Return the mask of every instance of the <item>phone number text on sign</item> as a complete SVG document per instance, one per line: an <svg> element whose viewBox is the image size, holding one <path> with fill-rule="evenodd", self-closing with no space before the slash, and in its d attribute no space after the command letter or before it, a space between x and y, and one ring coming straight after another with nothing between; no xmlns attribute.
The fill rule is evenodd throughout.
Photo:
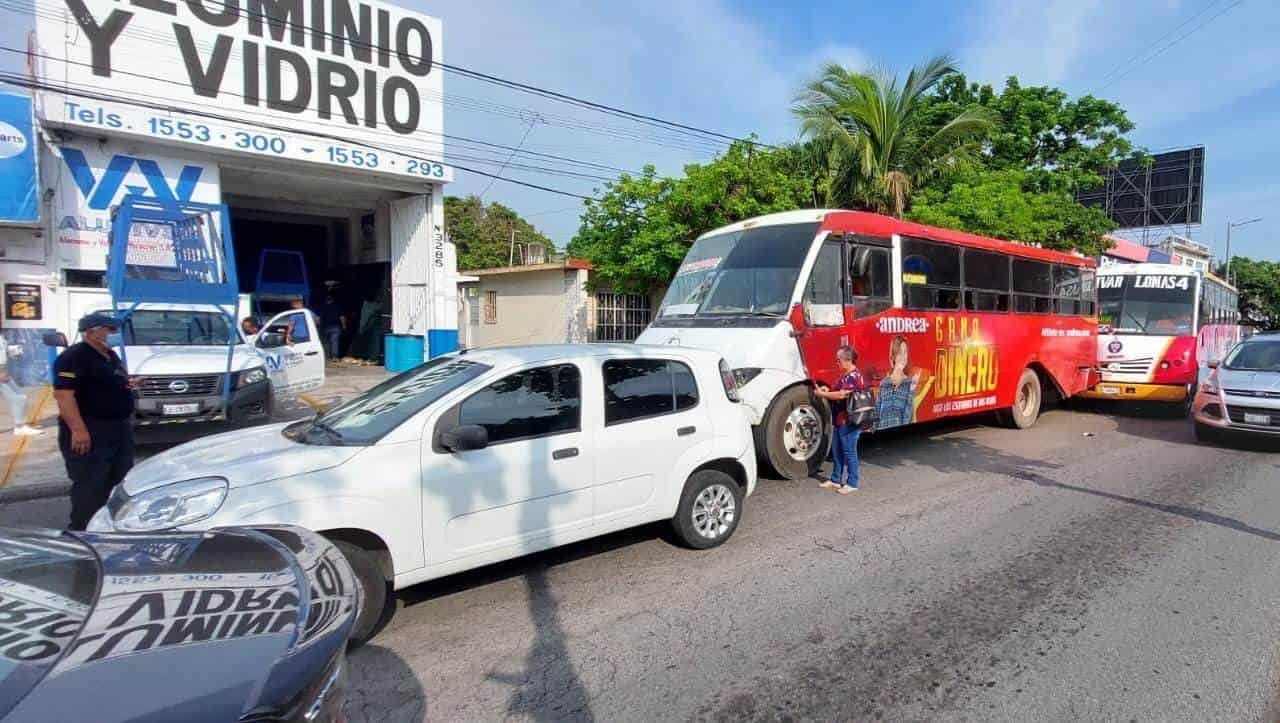
<svg viewBox="0 0 1280 723"><path fill-rule="evenodd" d="M453 168L438 161L410 156L393 151L352 144L331 143L327 139L245 127L175 114L159 113L109 102L83 102L79 100L67 100L59 104L51 104L49 122L98 128L151 139L159 139L208 148L304 161L333 166L342 166L380 173L446 182L453 180Z"/></svg>

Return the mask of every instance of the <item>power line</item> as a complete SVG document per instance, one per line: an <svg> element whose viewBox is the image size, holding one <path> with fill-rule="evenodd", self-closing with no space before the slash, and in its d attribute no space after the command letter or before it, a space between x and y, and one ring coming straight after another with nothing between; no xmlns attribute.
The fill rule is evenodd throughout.
<svg viewBox="0 0 1280 723"><path fill-rule="evenodd" d="M663 134L604 125L570 117L455 95L446 96L427 89L419 89L422 96L438 98L442 103L459 109L488 113L524 121L535 116L547 124L602 135L608 137L645 143L696 153L714 153L721 151L721 146L713 145L713 141L689 135L668 134L660 129L650 128ZM143 28L132 30L133 39L168 48L173 44L172 38L161 33ZM42 10L37 6L32 7L36 16L62 22L66 20L59 10ZM16 14L26 14L28 9L11 0L0 0L0 8ZM191 44L210 53L215 47L204 41L193 39ZM53 56L34 54L56 62L89 65ZM228 58L242 57L242 53L233 46L227 53ZM141 74L113 68L113 72L137 75ZM162 80L187 87L187 85L170 79ZM365 43L353 42L353 46L365 47ZM218 91L233 95L238 95L231 91Z"/></svg>
<svg viewBox="0 0 1280 723"><path fill-rule="evenodd" d="M671 121L647 114L634 112L542 87L508 79L456 65L432 60L432 64L451 72L470 78L545 98L615 116L626 118L634 122L661 127L709 138L717 138L729 142L743 142L770 148L777 147L751 139L739 137L687 124ZM353 48L361 47L371 51L376 50L374 45L338 35L320 28L296 23L289 24L315 36L326 37L348 44ZM255 18L269 25L284 25L262 13L252 13L241 9L238 3L233 5L220 0L204 0L210 4L219 5L232 14L244 18Z"/></svg>
<svg viewBox="0 0 1280 723"><path fill-rule="evenodd" d="M212 119L232 123L241 123L241 119L205 112L188 110L101 93L78 90L68 85L62 86L33 80L16 74L0 72L0 81L20 87L36 90L42 90L98 100ZM268 124L258 124L263 128L285 133L320 138L331 141L399 154L402 150L362 140L348 138L310 130L290 128ZM598 200L591 197L529 182L502 176L455 164L449 164L454 168L474 174L560 195L591 201Z"/></svg>
<svg viewBox="0 0 1280 723"><path fill-rule="evenodd" d="M1098 94L1105 90L1126 77L1143 65L1159 56L1187 37L1206 26L1215 20L1243 3L1245 0L1235 0L1237 1L1219 11L1175 38L1144 58L1136 64L1098 89Z"/></svg>
<svg viewBox="0 0 1280 723"><path fill-rule="evenodd" d="M416 132L440 136L449 140L507 150L541 158L560 161L581 166L625 173L637 173L627 169L551 154L541 153L534 151L522 151L516 147L431 130L420 130ZM182 87L189 87L186 83L169 78L113 68L113 72L124 75L146 79ZM90 63L59 58L39 53L31 53L36 57L58 62L86 67L91 67ZM23 55L28 55L28 51L7 46L0 46L0 51ZM245 109L241 114L261 117L276 117L264 112ZM244 95L227 90L219 92L244 99ZM357 123L364 122L363 118L353 113L352 117ZM307 106L307 110L318 110L313 107ZM202 103L203 107L214 107Z"/></svg>
<svg viewBox="0 0 1280 723"><path fill-rule="evenodd" d="M534 127L534 123L530 122L517 146L503 163L498 172L500 175L508 167L515 155L523 145L528 138ZM481 200L492 187L496 179L491 179L479 196Z"/></svg>
<svg viewBox="0 0 1280 723"><path fill-rule="evenodd" d="M1205 13L1223 0L1209 0L1211 1L1193 15L1187 18L1181 23L1150 43L1145 44L1143 48L1131 58L1118 65L1097 81L1102 84L1150 51L1152 47L1161 42Z"/></svg>

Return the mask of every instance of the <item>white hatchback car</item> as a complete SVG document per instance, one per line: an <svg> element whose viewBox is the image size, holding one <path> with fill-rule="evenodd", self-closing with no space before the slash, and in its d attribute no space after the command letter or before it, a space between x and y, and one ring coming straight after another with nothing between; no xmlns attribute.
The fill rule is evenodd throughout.
<svg viewBox="0 0 1280 723"><path fill-rule="evenodd" d="M462 352L434 359L310 420L220 434L185 444L145 460L132 470L91 522L90 530L141 531L269 523L294 524L323 533L347 555L364 589L365 602L352 639L367 640L386 617L389 590L640 524L669 518L680 541L694 548L711 548L732 536L758 477L749 420L728 367L714 352L674 347L562 345L519 347Z"/></svg>

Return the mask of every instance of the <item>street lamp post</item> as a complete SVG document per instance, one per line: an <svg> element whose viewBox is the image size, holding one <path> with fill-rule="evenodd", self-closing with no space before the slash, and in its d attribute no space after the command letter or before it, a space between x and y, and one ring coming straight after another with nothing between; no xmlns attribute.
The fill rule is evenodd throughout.
<svg viewBox="0 0 1280 723"><path fill-rule="evenodd" d="M1231 258L1231 232L1233 228L1240 227L1261 221L1263 217L1257 217L1252 219L1240 222L1228 222L1226 241L1226 264L1224 272L1224 277L1228 284L1232 283L1230 274Z"/></svg>

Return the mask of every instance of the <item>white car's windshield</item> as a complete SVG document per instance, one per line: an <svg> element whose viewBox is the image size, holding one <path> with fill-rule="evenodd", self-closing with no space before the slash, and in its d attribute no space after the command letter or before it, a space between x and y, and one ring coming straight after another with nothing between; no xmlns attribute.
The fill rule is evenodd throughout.
<svg viewBox="0 0 1280 723"><path fill-rule="evenodd" d="M693 244L671 284L659 312L659 317L706 316L745 314L786 314L802 264L813 244L818 226L817 222L759 227L703 237Z"/></svg>
<svg viewBox="0 0 1280 723"><path fill-rule="evenodd" d="M446 356L432 360L379 384L363 394L333 408L307 423L289 429L296 440L317 444L362 445L371 444L412 416L446 394L488 371L492 367L457 356Z"/></svg>
<svg viewBox="0 0 1280 723"><path fill-rule="evenodd" d="M1280 340L1268 340L1266 341L1247 341L1236 346L1227 356L1223 363L1224 367L1230 370L1280 372Z"/></svg>
<svg viewBox="0 0 1280 723"><path fill-rule="evenodd" d="M192 346L225 346L229 343L240 343L240 336L228 317L214 311L138 309L128 315L120 331L125 343L132 346L162 346L169 345ZM108 309L99 313L110 314Z"/></svg>

